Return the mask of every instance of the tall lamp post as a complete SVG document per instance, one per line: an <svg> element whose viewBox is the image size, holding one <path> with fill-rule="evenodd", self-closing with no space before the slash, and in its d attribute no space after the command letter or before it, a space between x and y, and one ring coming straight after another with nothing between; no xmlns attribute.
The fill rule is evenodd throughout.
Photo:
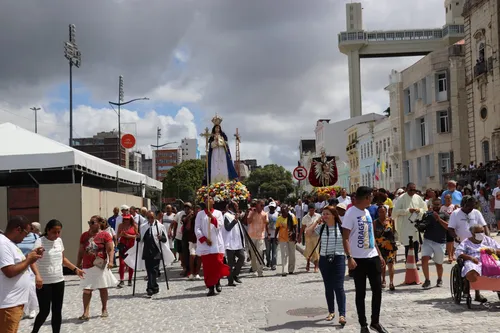
<svg viewBox="0 0 500 333"><path fill-rule="evenodd" d="M145 97L141 98L137 98L124 102L123 103L124 97L124 91L123 76L119 75L119 94L118 96L119 98L117 103L109 101L109 105L113 105L118 107L118 113L117 111L118 119L118 165L121 166L121 112L121 106L126 105L133 102L141 100L149 100L149 98Z"/></svg>
<svg viewBox="0 0 500 333"><path fill-rule="evenodd" d="M69 146L73 146L73 112L72 89L72 66L79 68L81 64L81 54L76 43L75 36L75 25L70 23L69 28L69 41L64 43L64 51L65 57L69 62L69 111L70 121Z"/></svg>

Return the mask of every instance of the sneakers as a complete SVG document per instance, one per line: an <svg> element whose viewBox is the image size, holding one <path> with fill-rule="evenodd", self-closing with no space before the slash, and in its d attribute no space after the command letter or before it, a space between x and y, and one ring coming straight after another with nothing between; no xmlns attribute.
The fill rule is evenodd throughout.
<svg viewBox="0 0 500 333"><path fill-rule="evenodd" d="M195 277L196 280L201 280L202 279L198 273Z"/></svg>
<svg viewBox="0 0 500 333"><path fill-rule="evenodd" d="M368 327L369 326L363 326L362 328L361 326L361 331L359 332L364 333L370 333L370 331Z"/></svg>
<svg viewBox="0 0 500 333"><path fill-rule="evenodd" d="M193 281L195 278L193 274L190 274L188 278L189 280Z"/></svg>
<svg viewBox="0 0 500 333"><path fill-rule="evenodd" d="M373 330L379 333L388 333L388 332L382 325L378 323L379 324L372 324L371 323L370 328Z"/></svg>
<svg viewBox="0 0 500 333"><path fill-rule="evenodd" d="M436 287L442 287L443 283L442 279L438 279L436 285Z"/></svg>
<svg viewBox="0 0 500 333"><path fill-rule="evenodd" d="M128 282L128 286L132 286L132 282L130 279Z"/></svg>
<svg viewBox="0 0 500 333"><path fill-rule="evenodd" d="M430 288L430 284L431 284L430 280L425 280L424 285L423 283L422 288L426 289Z"/></svg>
<svg viewBox="0 0 500 333"><path fill-rule="evenodd" d="M117 288L121 288L120 289L124 287L124 281L120 281L118 285L117 284Z"/></svg>

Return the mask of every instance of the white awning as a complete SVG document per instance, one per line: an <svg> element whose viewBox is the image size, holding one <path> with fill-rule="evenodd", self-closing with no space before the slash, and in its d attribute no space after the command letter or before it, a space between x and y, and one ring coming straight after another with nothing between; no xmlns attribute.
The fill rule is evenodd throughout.
<svg viewBox="0 0 500 333"><path fill-rule="evenodd" d="M125 182L138 185L143 184L151 188L162 189L162 183L145 175L119 166L68 146L10 123L2 123L0 127L0 171L10 171L56 169L72 167L91 173L99 174L116 179L118 172L118 178Z"/></svg>

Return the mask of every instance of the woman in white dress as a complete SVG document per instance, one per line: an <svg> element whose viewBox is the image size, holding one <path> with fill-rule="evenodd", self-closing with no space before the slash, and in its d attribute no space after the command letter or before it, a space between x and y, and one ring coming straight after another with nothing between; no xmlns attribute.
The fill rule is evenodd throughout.
<svg viewBox="0 0 500 333"><path fill-rule="evenodd" d="M102 217L95 215L89 220L89 230L83 233L80 238L80 247L78 257L77 266L83 269L85 276L80 282L80 287L83 291L84 314L78 318L87 322L90 318L89 308L93 290L99 289L102 306L102 312L101 317L108 317L107 305L108 297L108 288L116 286L118 282L111 272L113 265L114 244L111 235L107 232L100 229Z"/></svg>

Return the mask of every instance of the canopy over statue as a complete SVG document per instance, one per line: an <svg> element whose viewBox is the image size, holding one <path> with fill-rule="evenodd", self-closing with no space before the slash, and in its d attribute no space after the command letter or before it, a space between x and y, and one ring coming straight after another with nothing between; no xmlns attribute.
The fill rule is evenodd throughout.
<svg viewBox="0 0 500 333"><path fill-rule="evenodd" d="M333 186L337 182L338 178L338 173L335 158L334 156L327 156L324 150L322 148L320 157L313 158L310 169L309 174L309 181L312 186L317 187L322 187Z"/></svg>
<svg viewBox="0 0 500 333"><path fill-rule="evenodd" d="M207 143L208 147L207 162L204 184L208 185L220 182L227 182L238 178L234 165L229 148L227 135L222 131L221 124L223 119L217 115L212 119L213 127L211 133L203 134L208 138Z"/></svg>

